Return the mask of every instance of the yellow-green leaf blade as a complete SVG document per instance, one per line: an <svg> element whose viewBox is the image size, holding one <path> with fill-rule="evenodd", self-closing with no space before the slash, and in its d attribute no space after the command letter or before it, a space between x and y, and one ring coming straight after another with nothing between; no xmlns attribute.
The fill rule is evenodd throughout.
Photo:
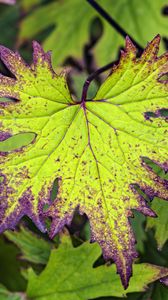
<svg viewBox="0 0 168 300"><path fill-rule="evenodd" d="M33 131L37 137L32 143L16 152L2 153L1 166L1 173L4 180L1 184L2 195L1 220L1 231L7 228L13 228L24 214L28 215L36 224L40 230L45 231L44 216L52 217L51 237L60 231L64 225L70 223L75 209L79 208L80 213L85 213L89 218L92 234L92 240L98 242L102 247L104 257L115 261L125 289L132 273L132 262L137 255L134 248L135 241L129 221L133 208L149 216L155 216L154 212L148 207L145 201L137 191L137 186L151 198L158 196L167 199L166 181L154 174L151 168L146 166L144 158L147 157L166 170L167 166L167 124L160 114L160 109L167 107L168 83L160 80L161 76L167 72L168 68L167 54L158 58L159 35L147 46L140 59L136 57L136 49L128 37L126 41L126 47L122 54L118 65L113 67L112 73L103 84L93 100L80 102L74 102L71 97L64 77L52 72L49 53L44 53L38 44L34 42L34 62L32 66L27 66L20 56L2 47L0 49L1 57L17 79L2 77L0 84L0 95L16 98L20 101L2 105L1 112L2 131L0 140L5 140L11 135ZM56 199L51 203L50 195L54 179L58 179L58 193ZM149 110L155 113L156 118L147 118L146 114ZM50 205L47 211L43 213L44 204Z"/></svg>

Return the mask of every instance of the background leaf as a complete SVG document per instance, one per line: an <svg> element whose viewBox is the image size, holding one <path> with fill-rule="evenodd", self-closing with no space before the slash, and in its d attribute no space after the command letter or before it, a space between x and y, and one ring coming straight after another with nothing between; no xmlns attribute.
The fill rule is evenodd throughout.
<svg viewBox="0 0 168 300"><path fill-rule="evenodd" d="M77 248L73 248L69 241L66 239L59 247L57 250L52 250L49 262L45 270L37 277L31 269L29 273L29 280L27 293L29 298L44 300L53 300L57 299L62 300L85 300L102 296L113 295L119 297L123 296L127 293L144 290L147 284L168 273L168 270L147 264L138 265L134 265L134 276L131 280L129 288L126 291L122 288L119 277L116 273L115 267L114 265L108 266L104 265L94 268L93 267L95 260L97 260L101 253L99 246L96 244L90 244L87 242Z"/></svg>
<svg viewBox="0 0 168 300"><path fill-rule="evenodd" d="M153 1L143 0L140 1L136 0L127 1L123 0L104 0L100 1L96 1L101 4L104 9L125 29L126 28L127 33L131 36L143 47L145 47L147 42L151 40L155 36L159 33L163 37L168 37L167 30L168 17L162 14L163 9L167 4L167 0L157 0ZM118 49L122 46L124 46L124 39L104 20L102 20L104 29L103 34L95 48L94 52L96 57L96 62L100 65L104 65L117 58ZM160 49L161 53L165 49L163 41L162 41Z"/></svg>
<svg viewBox="0 0 168 300"><path fill-rule="evenodd" d="M0 242L0 282L6 286L9 290L15 291L24 290L26 286L26 283L23 277L21 276L20 271L21 265L17 257L19 253L18 249L13 245L10 243L6 243L3 237L1 235Z"/></svg>
<svg viewBox="0 0 168 300"><path fill-rule="evenodd" d="M33 263L40 264L45 264L49 261L48 260L52 246L52 244L51 243L36 235L24 227L22 226L19 231L11 232L13 231L7 231L5 232L5 236L11 241L15 243L20 249L22 254L21 258Z"/></svg>
<svg viewBox="0 0 168 300"><path fill-rule="evenodd" d="M152 219L150 218L147 219L147 229L152 228L154 228L155 232L155 237L157 241L158 247L160 250L168 239L168 221L167 216L168 204L167 202L162 200L163 199L155 198L152 202L151 207L156 213L157 214L157 218Z"/></svg>
<svg viewBox="0 0 168 300"><path fill-rule="evenodd" d="M0 43L8 47L15 47L16 35L18 31L18 30L19 10L18 5L16 5L9 7L0 4L0 24L1 32L0 39Z"/></svg>
<svg viewBox="0 0 168 300"><path fill-rule="evenodd" d="M81 2L77 0L62 1L58 0L44 6L36 9L31 14L24 18L21 24L21 28L19 38L20 43L35 36L48 27L53 25L54 27L44 42L44 46L45 50L53 50L53 64L56 66L64 62L67 57L72 56L78 59L82 57L83 47L85 44L89 42L89 30L92 22L97 16L101 19L103 26L103 33L95 48L94 52L97 65L104 65L112 61L117 59L119 48L124 45L124 39L103 19L96 12L86 1ZM160 0L150 1L142 0L140 1L136 0L125 2L125 0L100 0L96 1L124 28L127 28L127 32L144 47L156 34L160 33L163 37L167 37L167 17L161 13L167 4L167 0ZM164 49L164 45L162 42L161 47L161 53ZM67 18L63 18L65 14ZM143 20L143 27L142 24L142 18Z"/></svg>

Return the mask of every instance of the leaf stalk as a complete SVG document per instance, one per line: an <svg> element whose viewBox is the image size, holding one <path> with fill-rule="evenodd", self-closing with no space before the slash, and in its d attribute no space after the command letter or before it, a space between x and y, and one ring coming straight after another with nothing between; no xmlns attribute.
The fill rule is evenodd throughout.
<svg viewBox="0 0 168 300"><path fill-rule="evenodd" d="M83 87L82 95L81 100L81 104L84 108L85 106L85 102L87 98L87 95L88 89L91 83L95 78L97 76L101 73L106 71L112 67L116 62L112 62L108 64L97 70L93 73L90 75L89 75L84 84Z"/></svg>

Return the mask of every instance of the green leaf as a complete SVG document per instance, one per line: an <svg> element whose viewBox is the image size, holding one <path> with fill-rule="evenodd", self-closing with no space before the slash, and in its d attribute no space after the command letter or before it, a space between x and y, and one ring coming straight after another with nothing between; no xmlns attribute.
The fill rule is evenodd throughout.
<svg viewBox="0 0 168 300"><path fill-rule="evenodd" d="M145 217L141 214L135 211L134 213L134 217L131 221L131 224L133 228L135 234L136 240L136 250L139 252L144 253L144 240L145 242L147 238L145 232L144 225Z"/></svg>
<svg viewBox="0 0 168 300"><path fill-rule="evenodd" d="M157 241L158 247L161 250L168 238L168 225L167 214L168 204L167 202L162 200L162 199L155 198L152 202L151 207L156 213L157 214L157 218L153 219L149 218L147 218L147 229L152 228L156 229L155 230L155 237Z"/></svg>
<svg viewBox="0 0 168 300"><path fill-rule="evenodd" d="M126 41L126 48L122 53L118 65L114 65L111 74L99 89L94 99L75 102L70 95L64 74L56 75L51 68L50 53L44 53L39 44L34 41L34 61L30 68L18 54L4 47L0 47L0 54L3 61L17 79L0 76L0 96L10 97L20 100L12 103L1 104L0 118L2 131L0 135L0 140L5 140L10 136L25 132L34 132L37 138L32 143L15 151L6 152L1 154L1 175L3 179L1 186L2 193L1 220L0 231L14 227L23 215L29 216L41 231L45 232L44 216L51 217L52 221L50 236L52 237L62 229L65 224L70 224L75 210L78 207L81 214L85 213L89 218L92 234L91 241L96 241L101 245L105 259L113 259L116 264L124 286L127 287L133 261L137 254L134 248L135 241L128 217L132 216L132 208L149 216L155 216L154 212L148 207L144 198L138 192L137 187L144 192L152 199L155 195L166 200L167 192L164 180L156 175L151 168L146 165L144 159L148 158L166 170L168 139L167 123L160 115L160 109L167 106L168 88L167 82L158 79L168 71L168 53L157 58L160 39L158 35L147 47L140 58L136 58L136 49L128 37ZM54 180L58 179L58 191L56 199L51 203L50 196ZM157 113L155 118L145 117L148 111ZM43 208L47 204L51 206L44 214Z"/></svg>
<svg viewBox="0 0 168 300"><path fill-rule="evenodd" d="M52 245L52 244L34 234L30 231L24 227L22 226L19 231L11 232L13 231L7 231L5 232L5 236L19 247L22 253L21 258L33 263L40 264L46 264L48 261Z"/></svg>
<svg viewBox="0 0 168 300"><path fill-rule="evenodd" d="M144 252L142 256L141 254L141 260L142 262L146 262L146 261L152 264L154 264L157 262L158 265L167 266L168 256L168 249L166 244L162 251L158 250L158 249L155 238L154 237L154 232L151 230L146 233L147 237L146 241L144 243Z"/></svg>
<svg viewBox="0 0 168 300"><path fill-rule="evenodd" d="M101 4L103 8L107 11L122 28L126 29L126 32L131 36L143 47L145 47L147 42L154 38L153 37L159 33L163 37L168 37L167 28L167 17L162 14L163 7L167 6L167 0L157 0L153 1L141 0L142 1L134 0L129 1L121 0L113 0L115 1L108 0L96 1ZM98 65L104 65L117 58L118 50L121 46L124 46L124 41L123 37L116 32L105 20L102 20L104 29L103 34L95 48L94 54L95 54L97 61ZM165 48L163 41L162 40L160 51L163 52Z"/></svg>
<svg viewBox="0 0 168 300"><path fill-rule="evenodd" d="M154 281L168 273L168 269L148 264L134 264L134 275L131 279L129 289L124 290L120 282L119 276L116 273L114 264L110 266L104 265L94 268L93 267L94 262L97 260L101 253L99 246L96 244L90 244L87 242L77 248L73 248L71 244L67 241L62 243L57 250L52 250L48 264L45 269L40 275L36 275L31 269L29 272L29 278L27 294L30 299L49 300L53 300L57 299L62 300L85 300L105 296L110 296L123 297L128 293L141 291L145 291L148 284Z"/></svg>
<svg viewBox="0 0 168 300"><path fill-rule="evenodd" d="M151 299L154 300L167 300L168 291L168 287L166 287L162 285L159 283L157 283L155 287L153 292L152 297Z"/></svg>
<svg viewBox="0 0 168 300"><path fill-rule="evenodd" d="M0 39L0 43L8 47L12 47L16 41L16 35L18 30L17 28L17 24L19 17L19 10L17 5L13 5L15 6L9 7L5 6L1 8L0 9L0 26L1 30ZM3 27L3 31L2 29Z"/></svg>
<svg viewBox="0 0 168 300"><path fill-rule="evenodd" d="M30 39L47 28L53 25L54 28L49 36L44 40L44 49L53 51L53 62L54 66L62 63L67 57L72 56L77 58L81 58L83 51L83 47L89 40L89 31L91 23L98 14L86 1L83 1L82 6L80 0L71 0L67 1L63 0L58 0L35 9L31 14L24 18L21 24L21 28L19 38L21 44L25 39ZM158 0L152 1L140 0L142 1L134 0L126 2L123 0L99 0L98 2L123 28L127 28L128 33L143 46L157 34L159 33L163 36L167 37L167 18L161 14L163 7L167 5L167 0ZM105 20L100 17L103 24L103 34L95 48L96 61L98 65L104 65L117 58L119 48L124 45L124 40ZM161 47L162 52L164 47L162 42ZM142 18L143 20L143 27L142 24Z"/></svg>
<svg viewBox="0 0 168 300"><path fill-rule="evenodd" d="M9 243L5 242L3 236L1 236L0 241L0 259L1 263L0 272L0 282L6 286L11 290L14 291L18 290L22 290L25 288L26 284L25 280L23 278L20 273L21 264L17 258L19 252L15 246Z"/></svg>
<svg viewBox="0 0 168 300"><path fill-rule="evenodd" d="M29 12L31 9L39 4L40 4L44 1L42 0L21 0L20 3L21 6L24 11L25 12Z"/></svg>
<svg viewBox="0 0 168 300"><path fill-rule="evenodd" d="M54 28L52 32L45 41L44 45L45 49L53 50L53 64L57 65L63 62L66 58L70 56L81 57L83 49L84 44L89 40L89 30L91 21L95 15L95 13L89 5L83 1L83 5L79 0L71 0L69 1L55 1L49 4L40 7L35 10L22 21L21 25L20 38L19 37L20 43L26 39L29 39L36 35L50 26L54 24ZM66 15L66 19L62 17ZM55 47L55 43L57 43L57 47ZM57 42L59 38L59 43Z"/></svg>

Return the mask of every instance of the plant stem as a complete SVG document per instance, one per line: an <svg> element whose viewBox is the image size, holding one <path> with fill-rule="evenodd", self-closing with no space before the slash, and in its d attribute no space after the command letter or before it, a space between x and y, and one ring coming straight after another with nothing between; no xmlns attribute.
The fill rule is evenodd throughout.
<svg viewBox="0 0 168 300"><path fill-rule="evenodd" d="M81 100L82 105L84 105L84 103L86 100L88 89L92 81L93 80L94 80L96 76L103 72L104 72L109 69L114 65L114 62L112 62L108 64L99 69L90 75L86 80L83 86L83 88Z"/></svg>
<svg viewBox="0 0 168 300"><path fill-rule="evenodd" d="M115 28L117 32L125 38L129 35L128 34L108 13L94 0L85 0L107 21L107 22ZM81 99L81 103L84 108L85 104L85 103L87 96L88 89L92 81L93 80L94 80L96 76L105 71L109 69L113 66L114 62L112 63L110 63L99 69L90 75L86 80L83 86L82 96ZM139 53L143 52L143 49L140 44L135 41L134 38L130 37L133 42L136 46L138 50Z"/></svg>

